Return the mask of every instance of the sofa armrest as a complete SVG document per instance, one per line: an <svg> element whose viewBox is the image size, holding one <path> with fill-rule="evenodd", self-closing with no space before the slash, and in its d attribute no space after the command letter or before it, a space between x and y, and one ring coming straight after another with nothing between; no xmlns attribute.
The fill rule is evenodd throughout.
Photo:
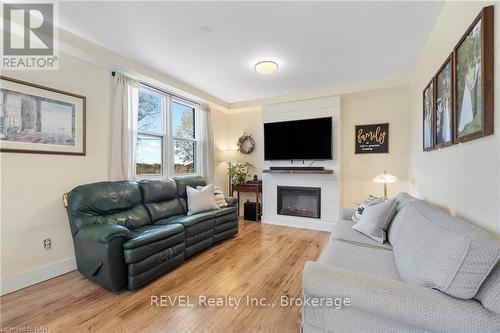
<svg viewBox="0 0 500 333"><path fill-rule="evenodd" d="M355 209L345 208L341 208L339 214L339 218L342 220L351 220L353 215L355 211Z"/></svg>
<svg viewBox="0 0 500 333"><path fill-rule="evenodd" d="M225 199L229 207L236 207L238 204L238 202L236 198L232 197L226 197Z"/></svg>
<svg viewBox="0 0 500 333"><path fill-rule="evenodd" d="M81 228L77 234L80 239L82 240L100 243L108 243L112 240L117 237L121 237L126 238L130 235L130 231L126 227L116 224L94 224L90 225L87 225Z"/></svg>
<svg viewBox="0 0 500 333"><path fill-rule="evenodd" d="M447 332L500 332L500 316L487 310L474 300L461 300L447 295L439 291L402 282L379 278L374 276L334 266L313 262L307 262L304 269L303 278L303 291L305 297L332 297L351 298L351 307L383 318L399 322L404 322L410 325L432 331Z"/></svg>
<svg viewBox="0 0 500 333"><path fill-rule="evenodd" d="M115 292L119 291L127 286L127 266L124 259L124 252L123 245L130 233L128 229L120 225L114 224L94 224L82 227L74 237L75 253L78 270L86 277L105 288Z"/></svg>

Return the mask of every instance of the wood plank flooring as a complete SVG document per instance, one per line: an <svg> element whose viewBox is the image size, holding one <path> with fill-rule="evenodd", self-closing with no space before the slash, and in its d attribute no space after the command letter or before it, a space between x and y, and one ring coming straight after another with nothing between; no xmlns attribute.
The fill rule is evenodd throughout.
<svg viewBox="0 0 500 333"><path fill-rule="evenodd" d="M45 326L49 332L268 332L298 332L300 324L300 307L280 307L280 296L300 297L303 266L306 260L315 260L328 239L329 234L325 232L275 226L240 220L240 231L238 236L220 243L192 258L179 267L136 292L125 291L115 294L97 286L84 278L76 271L1 297L0 320L1 328L29 326ZM241 300L239 307L211 307L199 306L200 297L223 297L227 295ZM255 298L271 306L261 307L247 304L247 297ZM181 299L173 299L177 296L190 296L189 303L196 306L181 306ZM151 296L164 299L164 307L156 306ZM170 305L170 300L177 305Z"/></svg>

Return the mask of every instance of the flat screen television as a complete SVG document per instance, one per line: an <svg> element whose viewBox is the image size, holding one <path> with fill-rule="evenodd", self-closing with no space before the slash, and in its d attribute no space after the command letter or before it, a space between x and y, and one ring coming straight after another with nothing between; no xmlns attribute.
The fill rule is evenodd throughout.
<svg viewBox="0 0 500 333"><path fill-rule="evenodd" d="M302 120L281 122L267 123L264 124L264 160L325 160L332 159L332 117L325 118L321 118Z"/></svg>

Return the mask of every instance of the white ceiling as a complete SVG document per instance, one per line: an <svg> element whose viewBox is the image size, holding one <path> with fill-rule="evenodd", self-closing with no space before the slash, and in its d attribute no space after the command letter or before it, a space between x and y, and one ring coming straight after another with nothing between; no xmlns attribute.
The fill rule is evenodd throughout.
<svg viewBox="0 0 500 333"><path fill-rule="evenodd" d="M62 27L82 37L198 88L229 103L329 88L336 86L390 78L408 74L413 70L442 7L442 2L366 2L135 2L61 2L59 18ZM278 72L270 75L258 74L251 69L256 60L276 59L280 65Z"/></svg>

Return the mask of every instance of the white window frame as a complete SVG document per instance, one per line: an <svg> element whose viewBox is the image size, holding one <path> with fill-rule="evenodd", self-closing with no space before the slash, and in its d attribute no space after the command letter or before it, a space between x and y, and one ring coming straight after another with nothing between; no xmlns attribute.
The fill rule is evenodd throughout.
<svg viewBox="0 0 500 333"><path fill-rule="evenodd" d="M162 138L162 159L161 164L162 166L160 174L137 174L137 167L134 168L134 172L137 179L170 178L174 176L187 175L200 175L199 154L200 150L199 133L199 105L194 104L182 99L141 84L139 90L161 97L162 119L162 134L137 130L137 135L144 135ZM174 137L173 120L173 113L171 107L172 101L194 109L194 117L195 139L177 138ZM194 164L193 163L194 173L175 173L175 164L174 160L175 156L174 139L190 141L195 143ZM135 144L137 148L137 142Z"/></svg>
<svg viewBox="0 0 500 333"><path fill-rule="evenodd" d="M199 139L198 106L194 104L175 97L172 97L169 103L169 108L172 102L174 102L188 107L194 109L194 118L193 116L194 124L194 139L183 138L174 136L173 122L172 118L173 116L173 112L169 112L170 122L171 126L170 131L172 133L171 137L171 141L172 153L170 159L173 165L169 168L174 176L191 175L199 175ZM193 155L194 159L193 163L194 173L175 173L175 162L174 160L175 156L174 141L179 140L188 141L194 143L194 150L195 150Z"/></svg>

